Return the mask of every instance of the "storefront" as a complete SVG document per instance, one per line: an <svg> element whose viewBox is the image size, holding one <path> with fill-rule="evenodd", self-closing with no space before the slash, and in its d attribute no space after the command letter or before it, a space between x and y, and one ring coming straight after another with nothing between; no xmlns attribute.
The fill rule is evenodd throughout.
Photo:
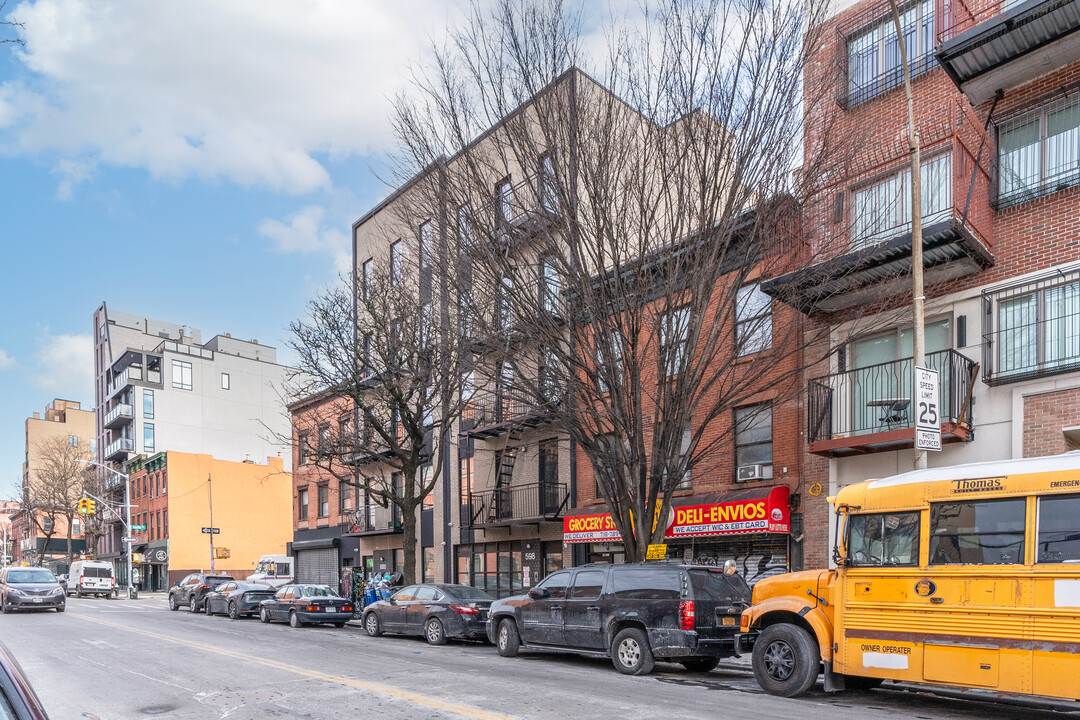
<svg viewBox="0 0 1080 720"><path fill-rule="evenodd" d="M544 542L537 539L525 539L497 542L478 543L457 546L457 582L482 589L498 597L505 597L525 592L548 574L564 567L562 542Z"/></svg>
<svg viewBox="0 0 1080 720"><path fill-rule="evenodd" d="M790 562L789 538L791 530L789 489L786 485L743 490L722 494L678 498L667 512L659 513L666 523L665 537L668 558L694 564L720 565L732 558L748 582L752 584L763 578L789 571ZM575 565L584 562L622 562L624 555L620 536L608 512L564 517L564 542L575 548Z"/></svg>

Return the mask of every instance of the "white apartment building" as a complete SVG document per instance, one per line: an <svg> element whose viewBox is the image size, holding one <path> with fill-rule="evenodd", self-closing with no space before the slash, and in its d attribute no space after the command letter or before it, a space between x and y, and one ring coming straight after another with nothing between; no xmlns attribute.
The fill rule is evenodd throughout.
<svg viewBox="0 0 1080 720"><path fill-rule="evenodd" d="M137 454L147 455L166 450L210 455L222 460L236 461L253 460L265 462L266 457L282 456L286 471L291 470L291 453L285 452L279 439L289 437L290 423L283 401L283 386L289 369L277 363L275 349L252 340L237 340L229 334L217 335L204 343L198 329L111 310L104 301L94 314L96 432L102 461L118 464Z"/></svg>

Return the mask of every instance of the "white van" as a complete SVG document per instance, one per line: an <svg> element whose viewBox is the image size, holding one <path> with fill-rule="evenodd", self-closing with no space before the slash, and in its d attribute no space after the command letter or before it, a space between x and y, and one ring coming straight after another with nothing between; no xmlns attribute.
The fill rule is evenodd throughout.
<svg viewBox="0 0 1080 720"><path fill-rule="evenodd" d="M293 582L294 572L294 558L287 555L265 555L260 558L254 573L245 578L248 582L261 583L275 588Z"/></svg>
<svg viewBox="0 0 1080 720"><path fill-rule="evenodd" d="M102 595L110 598L117 586L112 562L102 561L81 560L72 563L69 570L67 584L67 594L81 597L87 594Z"/></svg>

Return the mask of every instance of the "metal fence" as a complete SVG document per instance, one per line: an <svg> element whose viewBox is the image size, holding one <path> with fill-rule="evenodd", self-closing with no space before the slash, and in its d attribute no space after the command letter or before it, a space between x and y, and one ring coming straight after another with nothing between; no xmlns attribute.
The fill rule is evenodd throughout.
<svg viewBox="0 0 1080 720"><path fill-rule="evenodd" d="M471 525L478 526L503 523L513 520L531 520L556 517L563 509L568 500L568 489L566 483L531 483L533 484L496 488L491 490L471 493L469 497L469 516Z"/></svg>

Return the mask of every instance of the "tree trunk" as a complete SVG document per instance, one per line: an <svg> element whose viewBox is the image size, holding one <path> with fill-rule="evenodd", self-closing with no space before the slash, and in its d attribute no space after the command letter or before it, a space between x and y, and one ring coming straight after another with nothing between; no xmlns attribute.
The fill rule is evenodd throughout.
<svg viewBox="0 0 1080 720"><path fill-rule="evenodd" d="M409 585L416 582L416 554L417 534L416 505L408 509L402 507L403 555L403 585Z"/></svg>

